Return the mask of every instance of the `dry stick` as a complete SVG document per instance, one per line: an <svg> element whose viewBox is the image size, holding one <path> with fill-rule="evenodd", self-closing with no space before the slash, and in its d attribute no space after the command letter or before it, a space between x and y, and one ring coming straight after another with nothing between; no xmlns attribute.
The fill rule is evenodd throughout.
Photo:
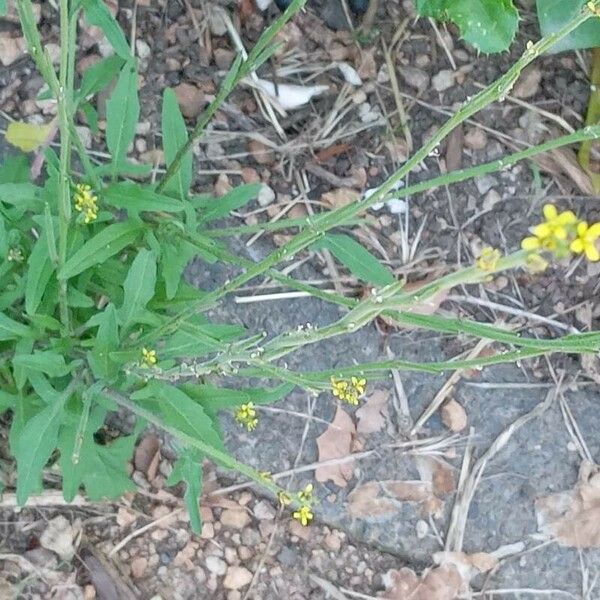
<svg viewBox="0 0 600 600"><path fill-rule="evenodd" d="M414 436L418 432L427 420L431 417L444 401L455 385L459 380L463 371L459 369L453 373L438 392L429 405L419 417L410 432L410 436ZM468 360L478 357L481 353L492 341L485 339L481 339L476 345L468 354Z"/></svg>
<svg viewBox="0 0 600 600"><path fill-rule="evenodd" d="M560 391L562 376L556 387L548 392L544 401L535 406L531 411L518 418L506 428L497 436L489 447L473 465L456 495L446 538L445 550L458 552L462 550L463 541L469 508L477 486L488 463L508 442L514 433L530 421L538 417L550 407Z"/></svg>

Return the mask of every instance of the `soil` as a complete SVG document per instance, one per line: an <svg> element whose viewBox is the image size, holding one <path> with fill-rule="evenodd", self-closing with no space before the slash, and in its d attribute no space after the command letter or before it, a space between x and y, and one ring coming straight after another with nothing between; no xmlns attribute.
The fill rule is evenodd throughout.
<svg viewBox="0 0 600 600"><path fill-rule="evenodd" d="M400 404L405 396L413 424L453 374L398 373L396 378L369 382L368 397L377 389L390 392L379 431L356 436L352 450L357 453L347 485L315 481L313 463L321 459L316 442L338 410L330 394L315 399L296 391L272 407L282 412L261 411L258 430L245 433L227 413L221 417L228 447L240 459L271 473L294 472L280 480L294 490L314 481L317 503L314 526L302 528L259 491L247 489L232 475L206 465L202 536L191 535L178 490L163 487L174 454L162 436L158 474L132 473L141 490L113 504L63 505L50 493L42 506L14 510L9 489L0 504L0 596L26 598L221 598L374 598L386 588L386 572L406 566L418 571L431 566L459 512L461 472L487 453L500 432L508 430L505 443L486 463L466 515L465 536L458 548L468 553L495 553L500 563L470 581L482 598L598 598L599 550L566 548L540 537L535 500L574 487L582 461L600 462L600 386L575 357L553 356L460 375L443 395L466 410L467 426L453 436L437 410L418 432L424 451L413 445ZM277 68L300 64L306 68L283 81L328 87L328 91L278 120L283 136L260 110L249 86L238 87L219 112L195 151L195 191L210 192L258 179L274 190L274 201L263 206L256 203L229 219L227 225L272 221L283 210L300 217L327 204L323 195L345 186L361 193L383 181L410 153L385 63L384 48L391 47L413 148L418 148L459 104L503 73L538 32L533 11L524 9L520 32L509 53L481 57L458 39L455 30L414 19L410 2L382 1L375 23L376 35L359 47L336 1L315 2L287 28L283 52L259 72L267 80ZM569 150L541 162L522 163L491 176L409 198L404 205L373 210L354 234L399 275L415 282L473 261L485 244L512 252L549 200L590 221L600 220L600 205ZM589 92L589 57L584 53L543 56L519 81L511 97L490 107L468 122L410 175L405 184L430 178L446 170L478 164L581 126ZM137 3L136 50L140 59L142 118L132 155L142 162L153 162L159 148L160 95L166 86L178 87L192 116L213 95L235 50L229 37L207 22L212 3L198 0L188 2L147 0ZM438 310L443 313L524 328L542 337L598 329L600 319L598 265L582 263L553 265L543 274L518 273L497 277L487 285L455 290ZM290 355L289 368L315 370L394 356L414 361L446 360L472 348L472 341L410 330L390 329L382 323ZM271 335L309 323L320 327L340 317L344 310L312 298L261 299L261 294L282 291L265 281L255 281L214 310L212 319L243 324L251 333L266 331ZM35 99L43 84L26 56L0 71L0 103L7 119L47 119L52 109ZM435 491L435 510L387 495L358 511L355 501L368 484L421 481L431 461L442 466L452 485ZM310 259L292 272L297 277L358 295L363 289L339 265L334 269L321 253L305 254ZM243 13L233 2L222 2L248 49L277 11ZM43 532L62 515L70 525L76 557L62 559L39 543ZM187 281L210 290L232 276L232 268L194 260L187 269ZM232 250L256 261L285 239L286 231L249 242L250 236L228 240ZM56 11L44 2L41 24L45 43L57 42ZM82 42L79 65L102 53L102 42L89 33ZM352 64L363 82L354 88L345 83L337 62ZM550 395L550 406L516 430L514 424ZM126 31L131 31L132 6L122 1L118 16ZM104 143L101 135L90 137L96 160L103 160ZM16 25L2 24L0 35L16 35ZM56 473L48 471L48 488L57 484ZM354 408L344 407L355 423L360 422ZM10 473L13 465L3 460L0 470ZM332 114L349 111L331 126ZM393 41L406 19L406 33ZM125 588L111 592L115 581Z"/></svg>

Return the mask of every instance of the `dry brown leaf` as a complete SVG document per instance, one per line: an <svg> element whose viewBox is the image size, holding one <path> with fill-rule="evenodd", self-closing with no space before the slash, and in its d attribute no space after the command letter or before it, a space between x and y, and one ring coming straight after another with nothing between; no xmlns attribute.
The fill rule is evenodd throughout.
<svg viewBox="0 0 600 600"><path fill-rule="evenodd" d="M600 384L600 359L597 355L591 354L581 354L581 364L585 375L595 382Z"/></svg>
<svg viewBox="0 0 600 600"><path fill-rule="evenodd" d="M326 461L346 457L351 454L352 437L357 432L350 416L338 405L334 420L326 430L317 438L318 456L319 461ZM345 487L354 474L353 460L342 463L317 467L315 471L315 477L317 481L324 482L331 480L340 487Z"/></svg>
<svg viewBox="0 0 600 600"><path fill-rule="evenodd" d="M158 437L154 435L149 435L144 437L135 449L134 458L134 465L136 470L142 472L146 477L149 482L153 481L157 474L160 458L160 441Z"/></svg>
<svg viewBox="0 0 600 600"><path fill-rule="evenodd" d="M372 433L380 431L384 426L386 422L387 410L387 406L390 396L389 391L380 390L376 390L369 396L364 404L356 411L357 423L357 433L362 434Z"/></svg>
<svg viewBox="0 0 600 600"><path fill-rule="evenodd" d="M359 199L361 195L357 190L346 187L341 187L326 193L321 196L321 201L327 204L333 208L337 208L345 206Z"/></svg>
<svg viewBox="0 0 600 600"><path fill-rule="evenodd" d="M422 481L427 484L436 496L446 495L453 492L455 488L454 472L450 465L441 459L423 455L415 457L416 465Z"/></svg>
<svg viewBox="0 0 600 600"><path fill-rule="evenodd" d="M460 169L462 165L462 157L464 145L464 134L462 126L457 126L450 134L447 139L447 142L445 155L446 171L451 172Z"/></svg>
<svg viewBox="0 0 600 600"><path fill-rule="evenodd" d="M573 490L556 493L537 499L535 504L539 532L552 536L560 545L577 548L600 548L600 467L588 462L583 462L580 468L579 479Z"/></svg>
<svg viewBox="0 0 600 600"><path fill-rule="evenodd" d="M420 578L410 569L404 568L399 571L395 570L389 571L384 578L387 588L383 598L390 600L454 600L464 589L466 584L457 569L451 565L443 565L425 571Z"/></svg>
<svg viewBox="0 0 600 600"><path fill-rule="evenodd" d="M441 566L453 566L459 573L464 582L468 582L474 577L481 573L487 572L495 568L498 564L498 560L494 555L484 552L469 554L462 552L441 551L433 553L433 559L435 563Z"/></svg>
<svg viewBox="0 0 600 600"><path fill-rule="evenodd" d="M441 418L444 425L454 432L462 431L467 425L467 415L463 406L454 399L450 399L444 403L440 409Z"/></svg>
<svg viewBox="0 0 600 600"><path fill-rule="evenodd" d="M357 487L348 495L348 511L351 516L360 518L379 517L390 516L396 512L398 508L394 501L388 498L381 496L381 490L379 482L370 482Z"/></svg>

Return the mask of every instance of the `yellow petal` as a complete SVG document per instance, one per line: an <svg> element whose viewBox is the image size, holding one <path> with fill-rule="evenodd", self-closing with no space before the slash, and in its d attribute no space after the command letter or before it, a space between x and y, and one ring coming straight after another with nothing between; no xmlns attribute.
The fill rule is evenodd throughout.
<svg viewBox="0 0 600 600"><path fill-rule="evenodd" d="M560 240L564 240L566 239L568 234L566 229L565 228L565 227L560 226L555 228L554 235L555 237Z"/></svg>
<svg viewBox="0 0 600 600"><path fill-rule="evenodd" d="M585 236L588 229L588 225L586 221L582 221L578 223L577 228L577 234L580 238Z"/></svg>
<svg viewBox="0 0 600 600"><path fill-rule="evenodd" d="M577 220L577 218L573 212L569 210L563 212L559 215L557 219L560 225L567 225L574 224Z"/></svg>
<svg viewBox="0 0 600 600"><path fill-rule="evenodd" d="M546 204L543 208L543 214L546 220L552 220L556 218L558 213L557 214L557 210L555 206L551 204Z"/></svg>
<svg viewBox="0 0 600 600"><path fill-rule="evenodd" d="M600 222L599 222L592 224L589 228L587 232L588 236L591 236L592 238L596 238L600 237Z"/></svg>
<svg viewBox="0 0 600 600"><path fill-rule="evenodd" d="M53 123L42 125L19 122L13 122L8 125L5 136L7 142L25 152L30 152L36 150L47 141L54 127Z"/></svg>
<svg viewBox="0 0 600 600"><path fill-rule="evenodd" d="M582 240L578 238L572 242L570 246L570 250L575 253L578 254L582 253L584 250L584 244Z"/></svg>
<svg viewBox="0 0 600 600"><path fill-rule="evenodd" d="M538 238L534 237L527 237L522 240L521 245L522 249L527 250L529 251L538 249L540 246L540 242Z"/></svg>
<svg viewBox="0 0 600 600"><path fill-rule="evenodd" d="M552 230L549 225L545 223L540 223L542 224L537 225L532 229L532 233L539 238L546 238L552 234Z"/></svg>
<svg viewBox="0 0 600 600"><path fill-rule="evenodd" d="M585 247L585 253L588 260L594 262L600 260L600 253L594 245L590 244Z"/></svg>

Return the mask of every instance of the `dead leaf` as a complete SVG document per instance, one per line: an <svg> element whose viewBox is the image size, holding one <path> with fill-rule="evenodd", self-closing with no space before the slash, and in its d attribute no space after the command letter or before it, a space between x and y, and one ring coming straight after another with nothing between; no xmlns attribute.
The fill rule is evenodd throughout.
<svg viewBox="0 0 600 600"><path fill-rule="evenodd" d="M47 142L56 130L55 121L45 124L38 124L19 122L13 122L8 125L5 136L7 142L25 152L30 152L38 149Z"/></svg>
<svg viewBox="0 0 600 600"><path fill-rule="evenodd" d="M361 196L360 192L354 189L345 187L342 187L325 193L321 196L321 201L333 208L337 208L345 206L359 199Z"/></svg>
<svg viewBox="0 0 600 600"><path fill-rule="evenodd" d="M387 410L387 406L390 396L389 391L380 390L376 390L369 396L364 404L356 411L357 423L357 433L362 434L374 433L380 431L384 426L386 422Z"/></svg>
<svg viewBox="0 0 600 600"><path fill-rule="evenodd" d="M74 541L78 536L79 530L79 526L73 526L64 516L60 515L50 520L46 528L40 537L40 542L41 546L56 553L61 560L70 561L75 554Z"/></svg>
<svg viewBox="0 0 600 600"><path fill-rule="evenodd" d="M417 503L423 515L440 515L443 507L443 502L433 494L431 483L420 481L387 480L378 482L369 482L355 488L348 496L348 511L353 517L366 518L391 516L399 510L401 502L410 502Z"/></svg>
<svg viewBox="0 0 600 600"><path fill-rule="evenodd" d="M355 488L348 496L348 511L351 516L361 518L380 517L391 516L399 509L392 499L381 496L381 488L379 482L370 482Z"/></svg>
<svg viewBox="0 0 600 600"><path fill-rule="evenodd" d="M451 493L455 490L455 485L453 468L442 459L425 455L415 456L415 462L422 482L428 485L435 495L439 496Z"/></svg>
<svg viewBox="0 0 600 600"><path fill-rule="evenodd" d="M425 570L420 578L410 568L403 568L399 571L391 570L385 576L386 591L383 597L388 600L454 600L464 589L466 584L456 568L451 565L443 565Z"/></svg>
<svg viewBox="0 0 600 600"><path fill-rule="evenodd" d="M339 405L333 421L329 426L317 439L318 455L319 461L327 461L349 456L352 442L352 438L356 430L351 418ZM324 482L331 480L340 487L345 487L354 474L353 460L342 463L317 467L315 471L315 477L317 481Z"/></svg>
<svg viewBox="0 0 600 600"><path fill-rule="evenodd" d="M494 569L498 564L498 560L494 555L484 552L469 554L462 552L440 551L434 553L432 557L435 563L441 566L453 566L459 573L464 582L468 582L476 576Z"/></svg>
<svg viewBox="0 0 600 600"><path fill-rule="evenodd" d="M144 473L148 481L152 482L156 476L160 460L160 441L158 437L154 435L148 435L142 439L135 450L134 459L134 465L136 470Z"/></svg>
<svg viewBox="0 0 600 600"><path fill-rule="evenodd" d="M540 532L555 538L558 543L564 546L578 548L600 548L600 467L584 460L580 468L579 479L573 490L556 493L536 500L535 505L538 528Z"/></svg>
<svg viewBox="0 0 600 600"><path fill-rule="evenodd" d="M463 406L454 399L451 398L441 406L440 413L443 424L451 430L451 431L456 432L462 431L467 425L467 415Z"/></svg>
<svg viewBox="0 0 600 600"><path fill-rule="evenodd" d="M585 375L595 382L600 384L600 359L597 355L591 354L581 354L581 364Z"/></svg>
<svg viewBox="0 0 600 600"><path fill-rule="evenodd" d="M448 135L445 155L446 171L451 172L460 169L462 165L462 158L464 143L464 134L462 126L458 126Z"/></svg>

